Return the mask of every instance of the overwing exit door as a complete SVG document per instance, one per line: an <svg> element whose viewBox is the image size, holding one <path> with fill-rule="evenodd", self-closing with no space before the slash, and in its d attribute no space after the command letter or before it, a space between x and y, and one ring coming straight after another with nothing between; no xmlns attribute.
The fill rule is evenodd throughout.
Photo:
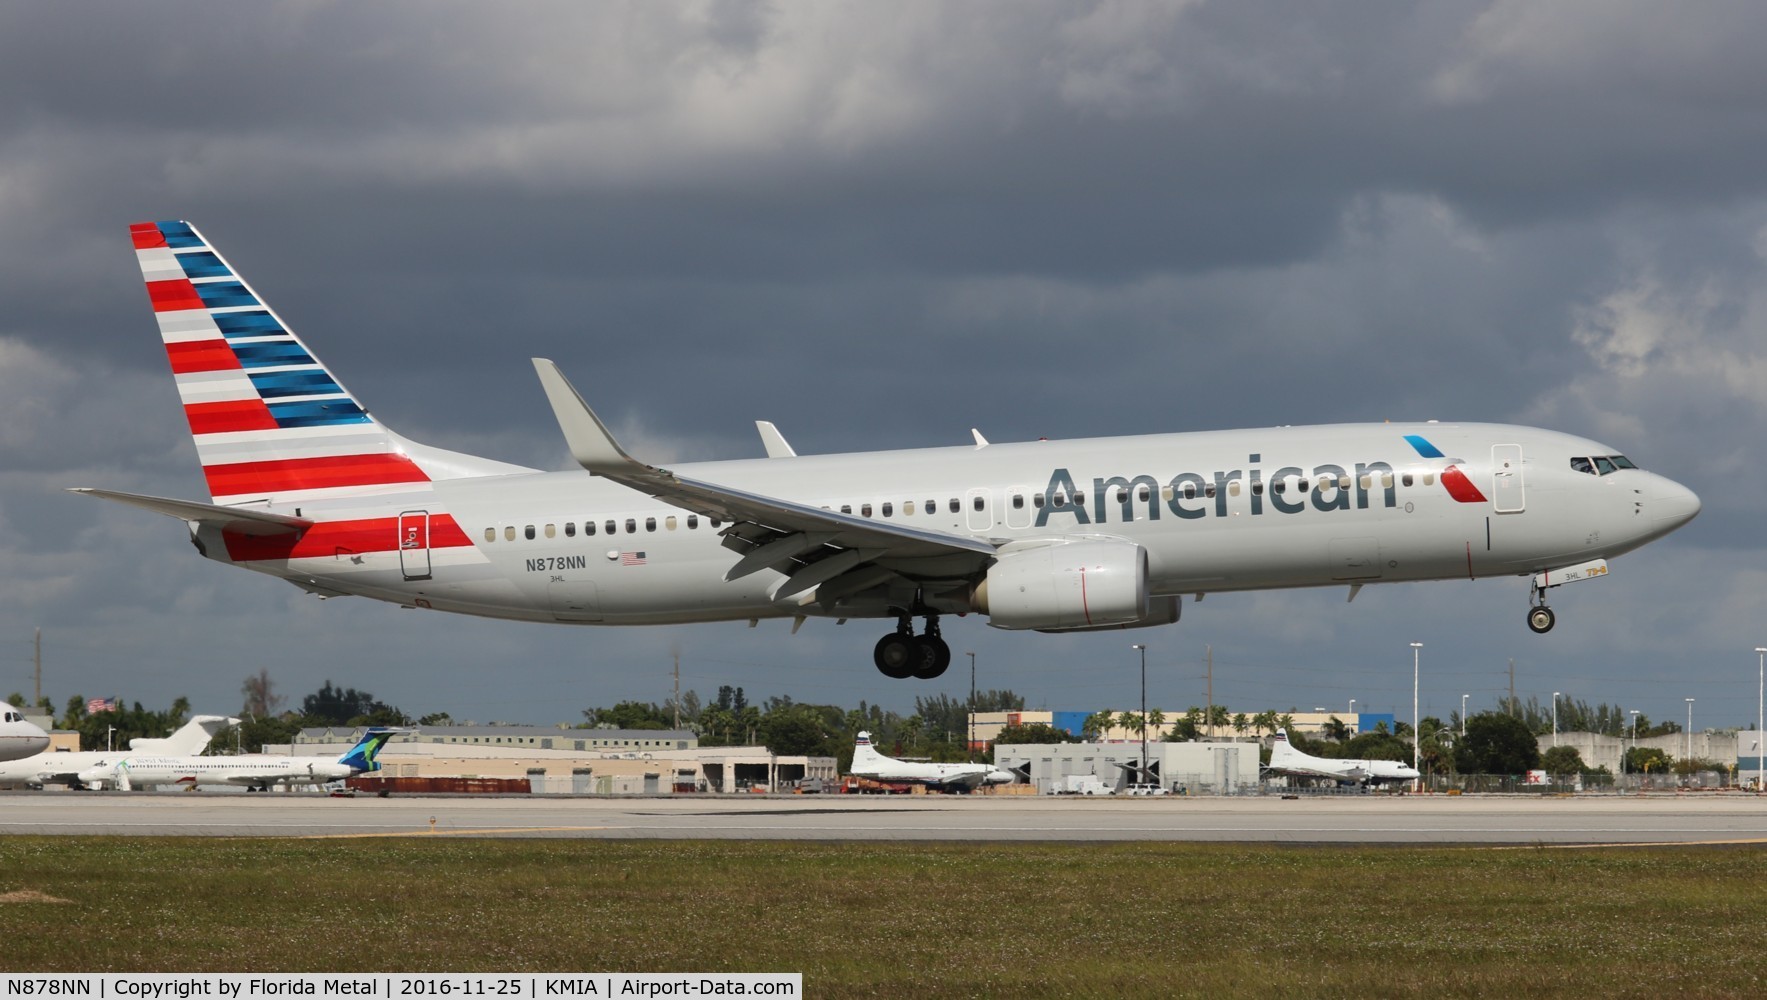
<svg viewBox="0 0 1767 1000"><path fill-rule="evenodd" d="M431 578L431 563L429 543L429 511L404 511L399 515L398 528L398 541L401 569L406 580L423 580Z"/></svg>

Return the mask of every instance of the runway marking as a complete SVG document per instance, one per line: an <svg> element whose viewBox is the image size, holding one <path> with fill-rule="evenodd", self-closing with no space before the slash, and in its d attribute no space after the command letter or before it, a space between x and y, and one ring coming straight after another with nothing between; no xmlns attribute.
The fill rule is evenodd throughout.
<svg viewBox="0 0 1767 1000"><path fill-rule="evenodd" d="M522 833L548 833L597 831L613 829L605 826L561 826L557 827L525 827L478 829L411 829L387 832L301 835L293 839L348 839L447 836L477 836Z"/></svg>

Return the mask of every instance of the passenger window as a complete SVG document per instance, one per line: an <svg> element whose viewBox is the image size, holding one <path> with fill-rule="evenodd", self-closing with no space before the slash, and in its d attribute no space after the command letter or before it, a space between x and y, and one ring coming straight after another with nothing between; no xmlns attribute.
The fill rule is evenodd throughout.
<svg viewBox="0 0 1767 1000"><path fill-rule="evenodd" d="M1408 472L1401 475L1401 482L1403 486L1409 487L1413 485L1413 474Z"/></svg>
<svg viewBox="0 0 1767 1000"><path fill-rule="evenodd" d="M1145 485L1143 485L1138 488L1138 500L1142 502L1146 502L1150 500L1150 489Z"/></svg>
<svg viewBox="0 0 1767 1000"><path fill-rule="evenodd" d="M851 505L843 504L840 508L840 513L847 515L852 515L852 510Z"/></svg>
<svg viewBox="0 0 1767 1000"><path fill-rule="evenodd" d="M667 530L672 531L677 530L677 516L668 516L665 520L665 526Z"/></svg>
<svg viewBox="0 0 1767 1000"><path fill-rule="evenodd" d="M974 511L981 512L984 510L985 498L980 495L973 498L972 507Z"/></svg>
<svg viewBox="0 0 1767 1000"><path fill-rule="evenodd" d="M496 538L496 531L495 527L487 527L484 533L486 542L494 542Z"/></svg>
<svg viewBox="0 0 1767 1000"><path fill-rule="evenodd" d="M868 503L861 505L860 511L862 516L868 518L872 517L872 505Z"/></svg>
<svg viewBox="0 0 1767 1000"><path fill-rule="evenodd" d="M1297 481L1297 490L1302 493L1308 492L1308 479L1302 478Z"/></svg>
<svg viewBox="0 0 1767 1000"><path fill-rule="evenodd" d="M611 536L617 533L617 523L614 519L605 520L605 533Z"/></svg>
<svg viewBox="0 0 1767 1000"><path fill-rule="evenodd" d="M1431 473L1425 473L1423 477L1423 485L1428 486L1433 485L1435 481L1435 475L1432 471Z"/></svg>
<svg viewBox="0 0 1767 1000"><path fill-rule="evenodd" d="M1196 484L1192 482L1185 482L1183 489L1183 495L1185 499L1194 499L1196 495Z"/></svg>
<svg viewBox="0 0 1767 1000"><path fill-rule="evenodd" d="M1394 475L1389 472L1383 474L1381 478L1382 489L1392 489L1394 485Z"/></svg>
<svg viewBox="0 0 1767 1000"><path fill-rule="evenodd" d="M505 527L505 537L507 541L514 541L516 538L516 529L513 525Z"/></svg>
<svg viewBox="0 0 1767 1000"><path fill-rule="evenodd" d="M1364 474L1359 478L1359 485L1361 490L1366 491L1372 489L1372 481L1370 475Z"/></svg>
<svg viewBox="0 0 1767 1000"><path fill-rule="evenodd" d="M654 532L657 527L657 522L655 517L647 517L645 520L645 530L648 532Z"/></svg>
<svg viewBox="0 0 1767 1000"><path fill-rule="evenodd" d="M1338 478L1338 485L1340 489L1347 490L1351 488L1352 481L1350 476L1344 475Z"/></svg>
<svg viewBox="0 0 1767 1000"><path fill-rule="evenodd" d="M548 538L556 538L556 524L549 523L544 526L544 535Z"/></svg>
<svg viewBox="0 0 1767 1000"><path fill-rule="evenodd" d="M1115 502L1120 504L1128 502L1128 490L1120 488L1115 492Z"/></svg>
<svg viewBox="0 0 1767 1000"><path fill-rule="evenodd" d="M881 504L881 515L886 518L893 516L893 503L889 502L885 502Z"/></svg>
<svg viewBox="0 0 1767 1000"><path fill-rule="evenodd" d="M1229 496L1236 497L1240 495L1241 489L1241 481L1236 479L1228 481L1227 486Z"/></svg>
<svg viewBox="0 0 1767 1000"><path fill-rule="evenodd" d="M1286 491L1286 480L1275 480L1272 485L1273 492L1277 494L1284 494ZM1254 486L1254 491L1257 489Z"/></svg>
<svg viewBox="0 0 1767 1000"><path fill-rule="evenodd" d="M953 514L961 513L961 508L960 501L956 498L952 498L949 503L949 511ZM980 501L978 497L977 505L977 509L980 510Z"/></svg>
<svg viewBox="0 0 1767 1000"><path fill-rule="evenodd" d="M526 525L524 529L524 535L526 540L534 540L536 536L535 525Z"/></svg>
<svg viewBox="0 0 1767 1000"><path fill-rule="evenodd" d="M1017 494L1013 494L1011 498L1011 505L1014 510L1023 509L1024 505L1024 496Z"/></svg>
<svg viewBox="0 0 1767 1000"><path fill-rule="evenodd" d="M1065 494L1061 492L1056 492L1051 499L1052 506L1056 508L1064 507L1066 503L1066 498Z"/></svg>
<svg viewBox="0 0 1767 1000"><path fill-rule="evenodd" d="M637 529L635 518L629 518L625 520L625 530L627 534L635 533Z"/></svg>
<svg viewBox="0 0 1767 1000"><path fill-rule="evenodd" d="M1251 493L1256 496L1263 494L1264 483L1260 480L1251 482Z"/></svg>
<svg viewBox="0 0 1767 1000"><path fill-rule="evenodd" d="M597 534L597 527L595 522L591 520L585 520L583 529L585 537Z"/></svg>
<svg viewBox="0 0 1767 1000"><path fill-rule="evenodd" d="M713 529L719 528L721 524L721 520L716 517L708 517L708 526Z"/></svg>
<svg viewBox="0 0 1767 1000"><path fill-rule="evenodd" d="M1204 491L1205 498L1214 499L1217 495L1217 488L1214 483L1205 484Z"/></svg>
<svg viewBox="0 0 1767 1000"><path fill-rule="evenodd" d="M915 511L915 502L911 500L903 503L902 511L905 516L913 515Z"/></svg>
<svg viewBox="0 0 1767 1000"><path fill-rule="evenodd" d="M688 529L692 530L698 528L698 515L689 515L686 522Z"/></svg>
<svg viewBox="0 0 1767 1000"><path fill-rule="evenodd" d="M1073 501L1076 505L1083 506L1086 498L1084 493L1076 493L1073 497Z"/></svg>
<svg viewBox="0 0 1767 1000"><path fill-rule="evenodd" d="M937 500L928 499L923 508L926 514L931 515L936 515L938 511Z"/></svg>
<svg viewBox="0 0 1767 1000"><path fill-rule="evenodd" d="M568 538L575 537L576 531L576 527L574 522L566 522L564 526L564 535Z"/></svg>

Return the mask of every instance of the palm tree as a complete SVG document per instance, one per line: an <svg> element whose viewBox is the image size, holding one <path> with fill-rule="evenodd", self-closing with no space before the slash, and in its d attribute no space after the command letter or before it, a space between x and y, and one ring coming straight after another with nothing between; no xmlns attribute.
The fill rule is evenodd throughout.
<svg viewBox="0 0 1767 1000"><path fill-rule="evenodd" d="M1247 714L1242 712L1235 715L1232 721L1232 725L1238 738L1243 738L1250 725Z"/></svg>
<svg viewBox="0 0 1767 1000"><path fill-rule="evenodd" d="M1159 739L1166 720L1164 712L1157 708L1150 711L1147 716L1147 724L1150 729L1154 731L1154 738Z"/></svg>

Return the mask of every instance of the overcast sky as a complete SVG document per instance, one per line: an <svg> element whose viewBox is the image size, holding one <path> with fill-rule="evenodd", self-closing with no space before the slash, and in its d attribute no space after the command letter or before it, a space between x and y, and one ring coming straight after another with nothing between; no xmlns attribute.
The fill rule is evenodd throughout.
<svg viewBox="0 0 1767 1000"><path fill-rule="evenodd" d="M1410 641L1421 641L1425 714L1494 706L1514 657L1517 694L1616 702L1655 717L1734 727L1755 717L1756 646L1767 645L1767 470L1751 454L1767 436L1767 5L1603 2L1414 5L1195 3L12 4L0 10L0 692L31 690L31 629L44 628L44 692L234 711L243 678L264 667L293 702L331 678L418 714L533 723L578 722L581 707L666 697L676 650L684 688L909 709L916 694L967 692L970 649L983 688L1011 687L1036 708L1136 708L1140 678L1132 642L1148 642L1148 701L1173 711L1204 702L1204 646L1213 646L1216 700L1237 711L1358 706L1410 715ZM960 444L974 425L995 441L1322 422L1433 419L1526 423L1591 436L1699 492L1705 513L1680 533L1616 561L1610 578L1554 591L1555 632L1527 632L1523 579L1369 587L1349 606L1342 590L1211 596L1164 629L1072 638L998 632L975 618L945 623L958 662L937 682L888 682L869 663L878 623L607 629L490 622L305 595L287 584L199 559L175 521L63 493L71 485L207 498L126 233L132 220L192 220L381 419L422 442L551 469L571 464L526 358L554 357L633 450L656 461L762 455L752 420L772 418L801 453Z"/></svg>

